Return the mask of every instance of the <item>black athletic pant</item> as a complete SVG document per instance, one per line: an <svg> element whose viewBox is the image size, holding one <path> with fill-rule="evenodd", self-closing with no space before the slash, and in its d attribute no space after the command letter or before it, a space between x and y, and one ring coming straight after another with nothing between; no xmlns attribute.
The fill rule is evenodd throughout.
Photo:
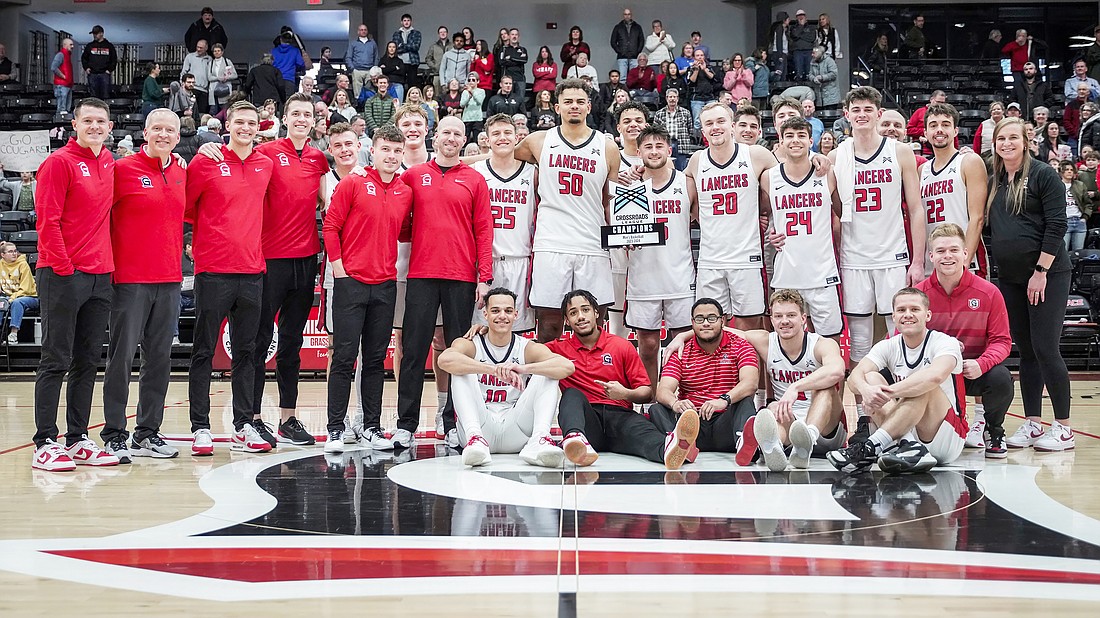
<svg viewBox="0 0 1100 618"><path fill-rule="evenodd" d="M398 427L415 433L419 423L424 380L424 372L435 328L436 316L441 307L446 345L468 332L471 325L476 291L476 283L442 279L424 279L408 278L406 286L405 310L403 320L401 373L398 388Z"/></svg>
<svg viewBox="0 0 1100 618"><path fill-rule="evenodd" d="M104 380L104 409L105 425L100 437L106 442L119 437L124 440L128 437L126 415L132 364L135 352L141 346L141 359L137 416L133 439L138 442L156 434L160 429L163 418L165 397L170 377L172 342L180 308L180 284L175 282L158 284L115 284L110 317L110 333L107 362Z"/></svg>
<svg viewBox="0 0 1100 618"><path fill-rule="evenodd" d="M564 437L575 431L582 433L596 452L610 452L638 456L654 462L663 463L667 432L661 430L643 416L627 408L602 404L591 404L580 390L568 387L563 392L559 403L558 420Z"/></svg>
<svg viewBox="0 0 1100 618"><path fill-rule="evenodd" d="M253 357L261 311L263 278L262 274L228 274L200 273L195 276L195 296L196 318L189 379L190 418L193 431L210 428L210 389L212 362L215 346L221 345L220 334L222 321L228 315L231 352L233 425L237 431L252 421L255 379L255 368Z"/></svg>
<svg viewBox="0 0 1100 618"><path fill-rule="evenodd" d="M76 444L88 431L92 396L97 369L102 353L113 293L109 274L90 274L77 271L68 276L56 275L52 268L40 268L36 275L42 322L42 337L41 358L35 380L35 414L36 432L33 439L36 447L58 437L57 416L62 382L66 375L66 444Z"/></svg>
<svg viewBox="0 0 1100 618"><path fill-rule="evenodd" d="M717 452L735 452L738 434L742 431L746 421L756 414L753 397L749 396L732 403L732 408L714 415L708 420L700 419L700 429L695 445L700 451ZM660 403L654 403L649 408L650 419L657 428L665 432L674 431L679 415Z"/></svg>
<svg viewBox="0 0 1100 618"><path fill-rule="evenodd" d="M1059 343L1066 311L1072 272L1048 272L1045 300L1037 305L1028 304L1027 284L1010 283L1002 279L998 283L1006 304L1011 335L1020 353L1020 385L1025 416L1040 418L1042 410L1042 396L1044 384L1050 397L1056 420L1068 420L1070 413L1070 387L1068 371L1060 352Z"/></svg>
<svg viewBox="0 0 1100 618"><path fill-rule="evenodd" d="M992 438L1002 438L1004 434L1003 424L1008 409L1014 397L1013 379L1009 370L1002 364L997 364L974 380L965 379L965 387L966 395L981 397L985 411L984 418Z"/></svg>
<svg viewBox="0 0 1100 618"><path fill-rule="evenodd" d="M333 348L328 381L328 431L342 430L347 411L357 352L361 350L363 360L359 388L365 428L379 427L385 377L384 361L391 337L396 297L396 281L388 281L378 284L366 284L350 277L334 278L332 300L332 326Z"/></svg>
<svg viewBox="0 0 1100 618"><path fill-rule="evenodd" d="M265 384L267 351L272 341L274 332L274 319L278 316L279 339L276 355L276 378L279 394L279 407L289 409L297 408L298 388L301 361L300 352L303 342L303 331L313 304L318 269L317 256L302 258L270 259L266 261L266 271L263 282L263 300L254 358L256 374L252 411L255 416L260 415Z"/></svg>

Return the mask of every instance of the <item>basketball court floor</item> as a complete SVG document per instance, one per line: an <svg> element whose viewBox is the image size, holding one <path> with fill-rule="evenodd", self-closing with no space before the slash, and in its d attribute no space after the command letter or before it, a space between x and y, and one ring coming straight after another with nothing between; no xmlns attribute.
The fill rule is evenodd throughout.
<svg viewBox="0 0 1100 618"><path fill-rule="evenodd" d="M83 615L370 615L575 616L792 615L1100 615L1100 380L1077 375L1073 404L1077 450L1053 455L1013 450L1006 460L992 461L971 450L952 466L911 477L843 476L819 459L806 471L773 474L761 466L737 467L731 455L705 454L675 474L649 462L606 453L592 468L554 471L529 467L513 456L494 456L491 466L464 470L454 452L427 435L413 449L397 454L358 449L326 456L319 447L283 446L267 455L231 453L225 440L230 430L229 382L214 382L214 432L222 437L212 458L190 457L185 381L171 383L164 432L183 453L175 460L136 459L131 465L53 474L30 469L34 384L24 375L0 383L0 616L39 616L51 611ZM313 434L324 433L324 383L304 383L299 414ZM431 433L435 394L429 381L421 429ZM270 384L264 415L274 422L278 415ZM396 388L387 383L386 414L393 419ZM103 422L98 384L92 424ZM1011 433L1020 422L1018 404L1006 425Z"/></svg>

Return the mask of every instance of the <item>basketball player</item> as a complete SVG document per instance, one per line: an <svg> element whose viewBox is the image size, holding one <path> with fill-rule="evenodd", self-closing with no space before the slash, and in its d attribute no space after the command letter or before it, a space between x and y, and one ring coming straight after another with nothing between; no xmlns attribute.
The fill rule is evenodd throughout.
<svg viewBox="0 0 1100 618"><path fill-rule="evenodd" d="M375 165L364 178L354 175L341 180L335 191L323 225L327 254L334 276L333 310L334 348L328 387L328 437L324 450L328 453L342 453L349 396L357 352L362 364L359 390L366 429L364 439L373 446L377 442L380 448L393 448L380 429L382 398L385 377L384 362L391 335L396 293L396 265L397 239L404 227L407 233L413 197L411 189L395 175L401 163L404 138L394 125L385 125L374 132L371 155Z"/></svg>
<svg viewBox="0 0 1100 618"><path fill-rule="evenodd" d="M619 151L620 161L618 184L625 186L631 186L641 181L643 169L642 158L639 152L637 139L643 128L649 126L650 119L649 110L643 104L633 101L629 101L618 110L617 123L621 146ZM625 314L628 260L626 248L612 248L608 250L611 260L611 269L615 292L615 303L608 308L608 328L612 333L625 338L629 336L629 330L625 323ZM614 208L613 198L609 208Z"/></svg>
<svg viewBox="0 0 1100 618"><path fill-rule="evenodd" d="M482 316L488 324L488 334L476 334L473 341L459 337L441 356L440 365L452 375L452 397L457 416L460 439L465 445L461 460L465 466L479 466L491 463L491 453L517 453L528 464L552 468L561 468L565 454L551 438L550 432L559 397L558 381L574 374L574 364L540 344L513 332L516 315L516 295L510 289L500 287L489 290L483 300Z"/></svg>
<svg viewBox="0 0 1100 618"><path fill-rule="evenodd" d="M958 132L959 113L951 104L930 104L924 120L926 137L932 146L934 158L920 166L920 191L926 215L926 231L929 235L934 228L944 223L953 223L965 230L967 255L972 256L971 267L981 278L986 278L988 271L987 257L981 234L985 217L985 204L988 190L985 164L980 156L972 152L961 153L955 145ZM926 255L925 274L932 275L932 263Z"/></svg>
<svg viewBox="0 0 1100 618"><path fill-rule="evenodd" d="M644 169L642 179L645 184L648 202L656 221L665 223L666 245L633 248L629 253L626 286L627 309L626 324L635 329L638 336L638 350L651 383L657 383L662 323L672 336L691 327L691 307L694 300L693 283L695 279L690 240L690 222L696 205L694 184L687 181L686 176L668 164L671 157L671 136L660 125L644 127L636 139Z"/></svg>
<svg viewBox="0 0 1100 618"><path fill-rule="evenodd" d="M780 129L781 149L785 154L785 162L762 173L760 182L762 194L769 204L774 226L782 232L784 243L776 256L773 289L796 289L805 301L814 331L827 337L838 337L844 329L838 290L840 279L836 261L833 233L833 214L840 215L840 202L835 189L836 179L831 171L822 176L816 176L809 157L812 140L812 126L799 116L784 122Z"/></svg>
<svg viewBox="0 0 1100 618"><path fill-rule="evenodd" d="M101 434L107 451L115 455L121 463L130 463L131 456L174 458L179 452L159 436L171 368L172 336L178 321L182 275L180 258L183 252L183 220L186 197L186 171L171 155L179 140L180 119L174 112L161 108L147 114L144 132L145 144L136 154L119 160L115 167L114 202L111 211L111 238L116 267L111 279L114 285L109 332L110 336L104 382L104 407L105 425ZM133 359L139 345L142 349L136 424L131 447L127 448L126 413Z"/></svg>
<svg viewBox="0 0 1100 618"><path fill-rule="evenodd" d="M560 338L564 319L558 307L561 298L568 292L582 286L592 290L601 308L611 305L615 299L610 259L601 242L601 227L608 222L608 180L619 177L620 158L612 138L588 127L586 122L591 110L590 92L582 80L569 79L557 85L555 110L563 121L558 128L529 134L515 149L515 158L538 166L541 178L533 251L531 305L536 309L538 341L547 342Z"/></svg>
<svg viewBox="0 0 1100 618"><path fill-rule="evenodd" d="M750 105L738 110L735 114L735 140L738 144L751 145L755 145L760 143L762 132L762 126L759 111L754 107Z"/></svg>
<svg viewBox="0 0 1100 618"><path fill-rule="evenodd" d="M80 101L74 110L72 125L76 135L66 145L49 155L39 168L36 195L36 227L39 237L39 260L36 273L42 317L42 355L35 380L35 424L33 468L49 471L73 471L77 465L114 466L120 461L87 437L95 377L108 322L113 292L109 277L114 268L109 225L109 216L113 198L115 165L109 149L102 147L113 127L108 104L91 96ZM67 372L66 448L53 441L58 437L57 414L62 382Z"/></svg>
<svg viewBox="0 0 1100 618"><path fill-rule="evenodd" d="M248 452L266 452L272 449L270 442L261 436L253 419L256 365L253 360L255 345L262 310L264 261L262 245L262 224L265 200L274 166L272 160L256 151L252 145L260 122L257 109L246 100L231 105L226 116L230 142L220 149L224 161L216 162L205 156L195 156L187 170L187 198L185 221L193 224L193 254L195 269L196 322L189 377L190 415L193 435L192 455L203 456L214 454L210 429L210 378L214 346L218 344L222 321L228 314L232 364L233 449Z"/></svg>
<svg viewBox="0 0 1100 618"><path fill-rule="evenodd" d="M508 114L496 114L485 122L485 130L488 135L491 152L491 158L474 163L472 167L484 177L487 183L494 222L493 247L493 285L513 291L517 295L513 328L517 332L532 331L535 327L534 316L528 301L530 281L531 255L538 178L535 166L515 159L514 152L516 144L515 123ZM486 324L485 315L479 306L474 313L474 323Z"/></svg>
<svg viewBox="0 0 1100 618"><path fill-rule="evenodd" d="M864 471L877 461L881 470L887 473L913 473L927 471L937 464L944 465L953 461L961 454L968 429L964 407L961 345L958 340L941 332L927 329L927 323L931 316L928 297L917 288L905 287L897 292L892 300L894 321L900 335L878 342L852 371L848 381L849 387L862 396L864 408L871 416L875 428L869 439L851 443L847 448L830 451L826 456L837 469L848 473ZM882 375L884 369L893 377L889 380Z"/></svg>
<svg viewBox="0 0 1100 618"><path fill-rule="evenodd" d="M812 453L822 456L829 451L842 448L847 438L847 431L843 424L843 407L839 387L844 378L845 363L838 344L830 339L806 330L807 316L803 298L796 290L779 289L770 296L770 317L774 332L759 330L736 333L750 342L766 363L765 373L776 401L758 411L751 429L770 471L784 471L788 462L783 446L792 445L790 464L797 469L807 469Z"/></svg>

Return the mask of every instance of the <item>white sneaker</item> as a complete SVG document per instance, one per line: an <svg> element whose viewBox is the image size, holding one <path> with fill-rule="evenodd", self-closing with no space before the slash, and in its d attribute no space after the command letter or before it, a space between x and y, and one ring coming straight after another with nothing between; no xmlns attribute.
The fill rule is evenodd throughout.
<svg viewBox="0 0 1100 618"><path fill-rule="evenodd" d="M449 430L446 434L444 442L447 447L453 448L457 449L460 445L460 441L458 435L457 428Z"/></svg>
<svg viewBox="0 0 1100 618"><path fill-rule="evenodd" d="M323 449L324 453L329 454L336 454L343 453L344 449L344 443L343 436L346 432L343 430L330 430Z"/></svg>
<svg viewBox="0 0 1100 618"><path fill-rule="evenodd" d="M10 332L7 338L7 343L10 345L14 345L18 344L18 332Z"/></svg>
<svg viewBox="0 0 1100 618"><path fill-rule="evenodd" d="M490 464L492 460L488 444L482 436L475 435L470 437L462 453L462 461L463 465L472 467Z"/></svg>
<svg viewBox="0 0 1100 618"><path fill-rule="evenodd" d="M349 425L346 425L341 437L342 443L348 445L353 445L359 443L364 438L364 434L362 428Z"/></svg>
<svg viewBox="0 0 1100 618"><path fill-rule="evenodd" d="M272 447L269 441L263 438L255 426L251 423L246 423L240 430L236 431L232 434L231 445L231 450L252 453L258 453L269 452Z"/></svg>
<svg viewBox="0 0 1100 618"><path fill-rule="evenodd" d="M191 452L193 456L211 456L214 452L214 446L210 430L206 429L201 429L193 432L193 440L191 448Z"/></svg>
<svg viewBox="0 0 1100 618"><path fill-rule="evenodd" d="M412 432L402 429L397 429L393 434L392 443L394 448L400 447L403 448L411 448L414 443L414 436Z"/></svg>
<svg viewBox="0 0 1100 618"><path fill-rule="evenodd" d="M74 463L78 465L101 466L114 466L119 464L119 458L107 452L102 449L85 435L82 440L66 448L67 453Z"/></svg>
<svg viewBox="0 0 1100 618"><path fill-rule="evenodd" d="M965 448L985 449L985 430L986 424L985 420L975 420L970 426L968 433L965 439Z"/></svg>
<svg viewBox="0 0 1100 618"><path fill-rule="evenodd" d="M768 469L773 472L781 472L786 469L788 462L779 434L779 427L773 412L767 408L763 408L758 411L754 425L754 433Z"/></svg>
<svg viewBox="0 0 1100 618"><path fill-rule="evenodd" d="M590 466L599 458L598 454L592 447L587 440L584 435L578 432L574 432L565 437L562 447L567 458L572 462L578 466Z"/></svg>
<svg viewBox="0 0 1100 618"><path fill-rule="evenodd" d="M792 467L798 469L807 469L809 465L809 461L814 447L812 435L804 421L797 419L793 421L789 430L789 437L792 447L791 455L789 460Z"/></svg>
<svg viewBox="0 0 1100 618"><path fill-rule="evenodd" d="M1026 448L1035 445L1038 440L1044 436L1044 430L1042 425L1029 420L1027 420L1020 426L1014 434L1005 440L1006 444L1009 448Z"/></svg>
<svg viewBox="0 0 1100 618"><path fill-rule="evenodd" d="M528 464L549 468L561 468L566 454L547 434L540 436L532 436L519 454L520 458Z"/></svg>
<svg viewBox="0 0 1100 618"><path fill-rule="evenodd" d="M374 450L393 450L395 446L394 442L386 438L383 431L377 427L373 427L365 430L362 434L360 443Z"/></svg>
<svg viewBox="0 0 1100 618"><path fill-rule="evenodd" d="M443 413L443 408L438 408L436 413L435 420L435 437L439 439L444 436L445 432L444 428Z"/></svg>
<svg viewBox="0 0 1100 618"><path fill-rule="evenodd" d="M32 468L53 472L72 471L76 469L76 464L63 447L52 440L47 440L43 445L37 448L34 452L32 462Z"/></svg>
<svg viewBox="0 0 1100 618"><path fill-rule="evenodd" d="M1073 433L1071 427L1063 425L1055 419L1048 433L1047 433L1034 442L1034 447L1036 451L1047 452L1059 452L1075 449L1075 442Z"/></svg>
<svg viewBox="0 0 1100 618"><path fill-rule="evenodd" d="M172 345L174 346L178 346L182 345L182 343L178 336L174 336L172 341Z"/></svg>

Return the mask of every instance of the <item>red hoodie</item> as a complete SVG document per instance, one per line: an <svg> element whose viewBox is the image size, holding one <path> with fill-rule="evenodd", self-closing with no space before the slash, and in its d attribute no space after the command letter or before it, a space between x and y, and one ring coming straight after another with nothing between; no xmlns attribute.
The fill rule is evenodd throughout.
<svg viewBox="0 0 1100 618"><path fill-rule="evenodd" d="M194 157L187 170L186 205L185 220L193 224L193 254L196 274L207 272L227 274L258 274L266 271L261 238L265 197L272 174L273 164L271 160L254 149L243 162L227 144L221 148L224 159L220 164L204 156Z"/></svg>
<svg viewBox="0 0 1100 618"><path fill-rule="evenodd" d="M114 270L109 224L109 218L113 197L115 165L110 150L102 148L97 158L90 149L78 145L74 137L65 146L51 154L39 167L35 200L36 205L39 252L38 268L52 268L55 273L62 276L72 275L75 270L91 274L106 274Z"/></svg>
<svg viewBox="0 0 1100 618"><path fill-rule="evenodd" d="M119 160L116 164L114 202L111 213L111 237L116 264L112 279L115 284L148 284L182 282L181 258L183 251L183 222L185 206L187 173L171 156L166 167L158 158L149 156L143 146L136 154Z"/></svg>
<svg viewBox="0 0 1100 618"><path fill-rule="evenodd" d="M396 280L397 240L402 230L408 232L413 198L411 189L396 175L389 184L384 183L375 169L369 167L367 178L352 174L341 180L334 191L323 225L326 251L329 262L341 259L346 273L351 277L365 284L377 284L387 281Z"/></svg>
<svg viewBox="0 0 1100 618"><path fill-rule="evenodd" d="M1007 312L1003 297L995 285L966 270L958 286L948 295L938 280L938 276L935 272L927 279L914 286L925 292L929 298L932 315L927 328L943 332L958 339L963 345L963 358L976 360L983 373L988 372L992 367L1006 359L1011 349L1011 339Z"/></svg>
<svg viewBox="0 0 1100 618"><path fill-rule="evenodd" d="M320 253L321 249L316 222L320 178L330 170L327 160L321 151L306 144L300 156L289 138L283 138L257 146L256 151L272 160L274 166L270 186L264 206L262 242L264 259L309 257Z"/></svg>

